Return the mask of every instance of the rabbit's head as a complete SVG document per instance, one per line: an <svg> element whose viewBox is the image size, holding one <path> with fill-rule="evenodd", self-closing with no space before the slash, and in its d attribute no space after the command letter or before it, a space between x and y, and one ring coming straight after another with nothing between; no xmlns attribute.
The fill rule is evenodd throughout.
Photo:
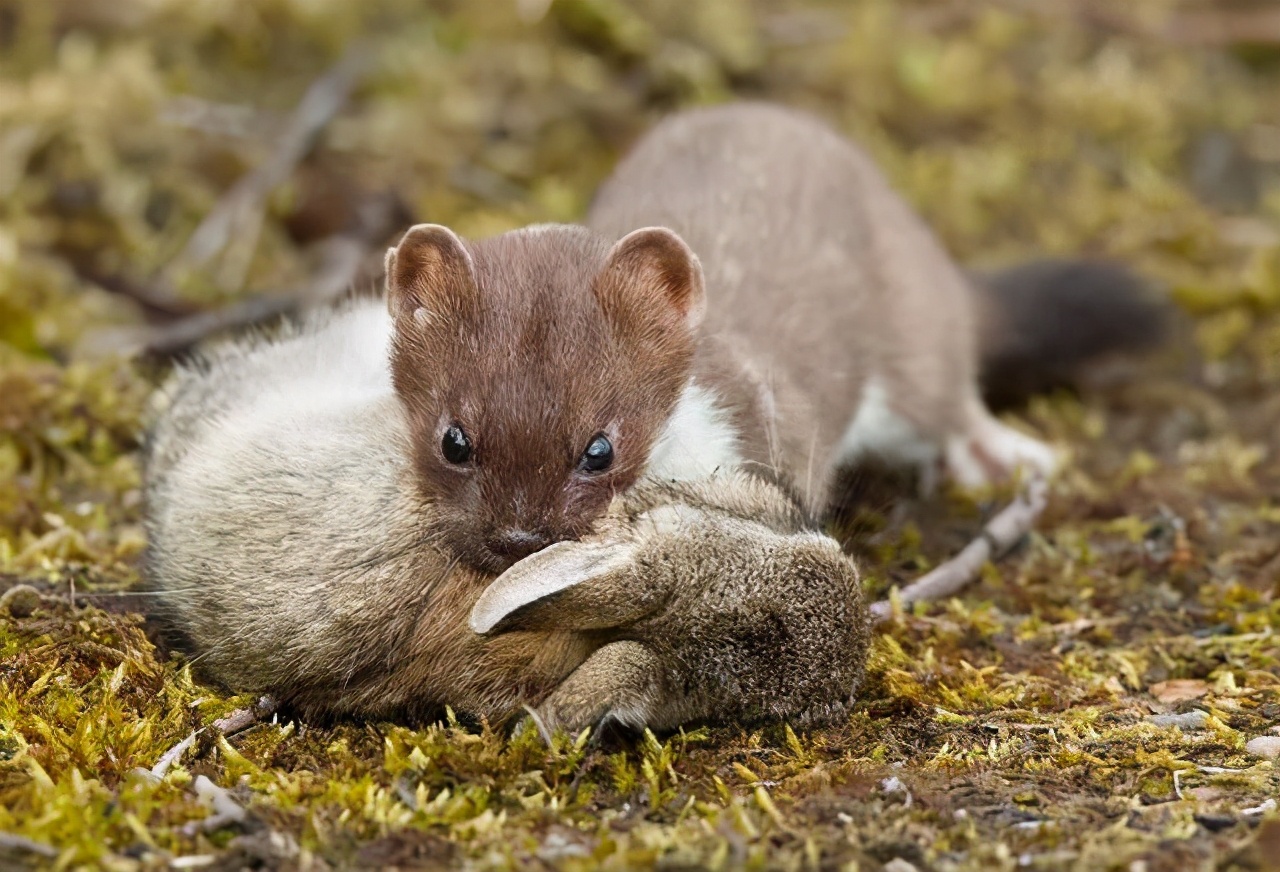
<svg viewBox="0 0 1280 872"><path fill-rule="evenodd" d="M703 483L656 486L627 497L623 521L614 515L604 531L588 541L558 543L517 563L487 587L471 612L471 628L480 634L518 630L595 632L602 646L537 708L547 726L577 728L610 719L635 727L667 728L695 720L820 719L845 709L861 679L868 631L855 567L832 539L804 527L783 490L736 473Z"/></svg>

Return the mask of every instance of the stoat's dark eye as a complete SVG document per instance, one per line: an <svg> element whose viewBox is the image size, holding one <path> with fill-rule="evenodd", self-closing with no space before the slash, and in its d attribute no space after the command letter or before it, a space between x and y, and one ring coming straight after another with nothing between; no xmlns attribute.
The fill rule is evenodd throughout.
<svg viewBox="0 0 1280 872"><path fill-rule="evenodd" d="M442 439L441 450L444 457L450 464L464 464L470 459L472 452L471 442L463 429L456 425L452 425L445 432Z"/></svg>
<svg viewBox="0 0 1280 872"><path fill-rule="evenodd" d="M612 444L604 434L598 434L593 439L584 452L579 463L579 468L584 471L591 472L599 472L608 469L612 464L614 457L614 452Z"/></svg>

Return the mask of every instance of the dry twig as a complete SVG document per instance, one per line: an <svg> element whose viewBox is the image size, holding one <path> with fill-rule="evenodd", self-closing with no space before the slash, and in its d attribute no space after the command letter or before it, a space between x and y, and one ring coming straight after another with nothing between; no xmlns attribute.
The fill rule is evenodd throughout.
<svg viewBox="0 0 1280 872"><path fill-rule="evenodd" d="M366 240L342 236L321 243L324 247L313 281L296 288L277 293L252 296L217 310L198 313L167 324L148 329L140 335L139 350L161 357L170 357L183 353L210 336L263 323L277 317L336 300L353 286L358 278L368 249Z"/></svg>
<svg viewBox="0 0 1280 872"><path fill-rule="evenodd" d="M243 731L271 716L277 710L278 704L272 697L262 696L254 706L236 710L230 714L213 722L212 727L225 736L230 736ZM207 728L201 728L194 731L181 741L166 751L149 772L153 777L160 779L164 777L170 767L181 759L186 752L195 745L197 738Z"/></svg>
<svg viewBox="0 0 1280 872"><path fill-rule="evenodd" d="M180 760L183 755L194 745L201 731L197 729L184 739L166 751L152 768L149 773L157 779L163 779L172 765Z"/></svg>
<svg viewBox="0 0 1280 872"><path fill-rule="evenodd" d="M263 324L275 318L331 304L366 278L373 278L372 272L365 274L369 254L399 225L409 223L403 205L393 196L371 196L357 211L356 226L349 232L338 234L317 243L320 255L312 280L293 289L250 297L217 310L197 313L161 325L121 330L104 330L91 334L86 344L88 349L132 356L142 354L165 358L181 354L214 335Z"/></svg>
<svg viewBox="0 0 1280 872"><path fill-rule="evenodd" d="M276 712L278 705L274 698L267 696L259 697L258 702L252 707L237 710L225 717L214 721L213 726L226 736L230 736L242 731L266 719Z"/></svg>
<svg viewBox="0 0 1280 872"><path fill-rule="evenodd" d="M368 66L370 57L366 48L358 47L352 49L333 67L309 87L275 145L270 157L234 185L194 231L180 254L166 266L160 277L161 282L171 282L176 275L187 270L201 268L221 253L225 256L218 282L225 289L238 289L243 283L264 219L265 201L270 192L286 180L313 145L317 135L341 109Z"/></svg>
<svg viewBox="0 0 1280 872"><path fill-rule="evenodd" d="M1015 500L998 514L984 527L980 536L968 544L961 552L906 587L898 594L897 601L905 606L922 601L934 601L955 595L974 580L988 561L997 559L1017 544L1032 528L1047 504L1048 482L1038 476L1030 480ZM892 617L894 600L882 600L873 604L870 609L873 622L882 623Z"/></svg>
<svg viewBox="0 0 1280 872"><path fill-rule="evenodd" d="M59 853L53 846L14 834L0 831L0 851L19 852L52 859L57 857Z"/></svg>

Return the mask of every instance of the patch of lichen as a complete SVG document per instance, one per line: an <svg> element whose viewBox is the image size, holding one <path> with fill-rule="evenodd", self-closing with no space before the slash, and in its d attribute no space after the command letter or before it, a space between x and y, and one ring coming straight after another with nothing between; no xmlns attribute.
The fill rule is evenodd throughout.
<svg viewBox="0 0 1280 872"><path fill-rule="evenodd" d="M31 616L0 615L0 865L163 869L172 857L204 857L219 868L388 866L877 868L897 858L921 868L1277 868L1280 772L1243 746L1280 725L1280 225L1280 69L1266 49L1197 48L1170 40L1169 15L1235 6L1144 0L1107 15L1085 0L1046 4L707 0L556 0L537 22L515 15L540 3L211 3L0 0L0 587L25 581L44 595ZM141 774L189 732L249 702L201 685L181 662L160 658L142 631L137 597L109 595L134 581L141 544L137 437L151 375L109 353L148 318L179 314L306 279L316 229L341 225L345 201L393 190L412 214L479 235L532 221L575 219L622 146L666 109L737 95L783 100L815 109L863 141L960 258L983 265L1046 252L1118 256L1161 281L1187 315L1169 352L1155 360L1096 370L1082 395L1039 399L1020 419L1073 457L1037 535L961 600L900 615L876 640L862 702L844 723L818 730L717 728L668 737L560 737L549 750L528 726L511 737L464 725L303 724L285 718L225 739L208 730L162 781ZM245 261L163 270L229 184L267 156L285 114L353 36L375 47L374 68L297 173L268 199L262 233ZM867 519L858 546L875 592L910 579L961 544L990 505L947 501ZM200 774L231 790L250 817L206 833L193 782ZM1149 715L1197 713L1181 727L1159 726ZM120 288L162 289L142 306ZM1160 690L1182 680L1180 700Z"/></svg>

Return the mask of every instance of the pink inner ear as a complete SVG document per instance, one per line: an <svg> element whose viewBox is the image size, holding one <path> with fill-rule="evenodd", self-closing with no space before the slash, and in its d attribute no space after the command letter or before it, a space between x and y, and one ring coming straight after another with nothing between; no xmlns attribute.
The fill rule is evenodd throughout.
<svg viewBox="0 0 1280 872"><path fill-rule="evenodd" d="M667 228L651 227L634 231L618 242L609 254L603 277L614 292L625 289L651 301L666 303L677 311L690 329L695 328L701 321L705 306L705 294L701 266L695 254L677 234Z"/></svg>
<svg viewBox="0 0 1280 872"><path fill-rule="evenodd" d="M388 254L388 289L394 315L409 317L420 308L437 309L475 294L474 269L471 257L461 239L452 231L440 225L423 224L412 227L393 251Z"/></svg>

